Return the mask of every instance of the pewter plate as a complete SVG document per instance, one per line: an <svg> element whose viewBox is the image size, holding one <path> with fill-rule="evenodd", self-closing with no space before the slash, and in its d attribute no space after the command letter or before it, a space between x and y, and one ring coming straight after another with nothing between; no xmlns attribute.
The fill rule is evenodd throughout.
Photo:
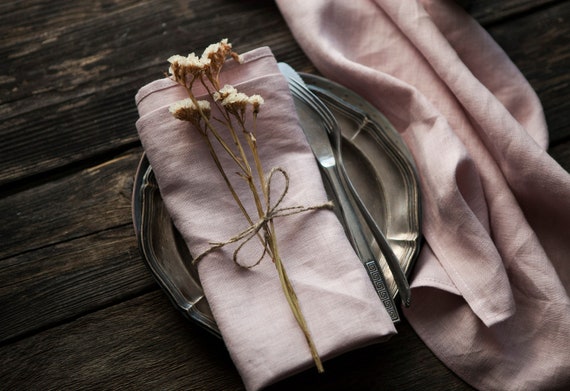
<svg viewBox="0 0 570 391"><path fill-rule="evenodd" d="M343 137L343 156L347 170L359 193L386 236L406 274L410 274L421 245L420 216L420 196L415 167L410 153L398 134L382 114L358 95L344 87L318 76L301 74L308 87L321 98L337 118L341 126ZM136 173L133 194L133 221L141 253L152 274L175 306L187 317L215 335L220 335L206 298L204 297L197 272L191 263L192 257L179 233L173 224L162 200L151 166L143 154ZM394 279L371 233L366 232L385 277L388 289L395 299L398 293Z"/></svg>

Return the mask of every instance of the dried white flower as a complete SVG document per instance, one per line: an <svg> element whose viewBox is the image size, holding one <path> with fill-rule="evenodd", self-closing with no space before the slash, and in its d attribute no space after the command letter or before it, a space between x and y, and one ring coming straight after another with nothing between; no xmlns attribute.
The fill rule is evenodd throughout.
<svg viewBox="0 0 570 391"><path fill-rule="evenodd" d="M169 57L167 61L172 64L177 63L183 62L186 61L187 58L183 56L179 55L171 55L173 56Z"/></svg>
<svg viewBox="0 0 570 391"><path fill-rule="evenodd" d="M198 57L194 53L190 53L187 57L187 66L196 68L197 69L203 69L207 64Z"/></svg>
<svg viewBox="0 0 570 391"><path fill-rule="evenodd" d="M240 112L244 112L246 108L249 101L249 97L246 94L238 92L235 90L230 93L222 100L221 104L230 112L238 113Z"/></svg>
<svg viewBox="0 0 570 391"><path fill-rule="evenodd" d="M211 114L211 109L209 101L197 101L197 106L191 98L187 98L180 101L173 103L169 108L170 113L176 118L180 120L188 121L196 125L199 124L203 117L204 116L209 119Z"/></svg>
<svg viewBox="0 0 570 391"><path fill-rule="evenodd" d="M214 92L213 96L214 100L218 101L223 100L231 94L237 92L237 90L231 85L227 84L217 92Z"/></svg>
<svg viewBox="0 0 570 391"><path fill-rule="evenodd" d="M204 71L205 76L209 79L216 89L219 89L219 82L218 78L220 71L229 55L237 61L240 61L238 54L232 51L232 46L227 39L224 39L219 42L208 46L204 51L201 57L201 61L205 63L209 61L207 68Z"/></svg>
<svg viewBox="0 0 570 391"><path fill-rule="evenodd" d="M184 85L190 89L195 79L201 76L201 75L206 69L209 64L209 60L204 61L195 55L195 53L190 53L187 57L176 55L170 57L167 61L171 64L169 71L172 79Z"/></svg>
<svg viewBox="0 0 570 391"><path fill-rule="evenodd" d="M259 112L260 106L264 104L264 100L260 95L254 94L249 97L248 102L252 105L253 109L253 113L256 114Z"/></svg>
<svg viewBox="0 0 570 391"><path fill-rule="evenodd" d="M210 60L212 62L223 62L225 59L231 52L232 45L229 43L227 38L217 43L211 44L205 49L201 57L202 61L206 61Z"/></svg>

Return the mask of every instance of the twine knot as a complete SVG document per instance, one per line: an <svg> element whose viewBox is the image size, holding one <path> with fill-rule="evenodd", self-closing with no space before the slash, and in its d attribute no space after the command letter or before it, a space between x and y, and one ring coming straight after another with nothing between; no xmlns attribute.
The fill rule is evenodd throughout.
<svg viewBox="0 0 570 391"><path fill-rule="evenodd" d="M193 259L193 264L196 264L206 256L211 253L229 244L241 242L234 252L232 258L234 263L241 267L249 269L258 265L269 251L268 246L268 235L270 235L270 230L268 225L274 218L289 216L313 210L327 209L332 210L333 206L332 200L324 203L311 206L301 206L279 207L289 191L289 176L285 170L279 167L271 169L267 179L267 193L269 198L267 204L266 209L259 219L241 232L224 242L210 242L210 247ZM260 238L261 243L263 247L263 251L258 259L251 265L245 264L239 261L239 254L241 250L250 240L257 236ZM276 173L282 174L285 182L284 188L274 205L271 204L270 193L271 195L271 184ZM259 236L262 229L263 235Z"/></svg>

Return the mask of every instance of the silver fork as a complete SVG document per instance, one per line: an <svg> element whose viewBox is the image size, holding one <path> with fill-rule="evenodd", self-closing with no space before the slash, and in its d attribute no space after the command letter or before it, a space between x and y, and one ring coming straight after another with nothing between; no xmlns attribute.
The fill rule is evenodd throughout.
<svg viewBox="0 0 570 391"><path fill-rule="evenodd" d="M312 92L308 90L296 72L285 64L280 64L281 71L289 79L289 86L293 96L296 100L302 103L304 107L297 106L299 117L308 119L302 125L310 145L324 174L333 188L349 239L365 268L372 282L377 294L383 303L387 311L394 322L399 321L399 315L392 297L388 289L380 267L364 233L359 219L342 182L334 152L327 131L323 127L322 119L313 104Z"/></svg>
<svg viewBox="0 0 570 391"><path fill-rule="evenodd" d="M309 103L320 116L327 131L332 138L335 149L335 156L338 169L342 176L347 187L352 195L355 202L372 233L388 265L396 283L401 300L406 307L410 306L411 300L411 294L409 284L397 257L388 242L385 236L381 230L357 191L348 174L342 159L342 137L340 128L334 116L325 104L309 90L303 82L293 78L290 81L293 89Z"/></svg>

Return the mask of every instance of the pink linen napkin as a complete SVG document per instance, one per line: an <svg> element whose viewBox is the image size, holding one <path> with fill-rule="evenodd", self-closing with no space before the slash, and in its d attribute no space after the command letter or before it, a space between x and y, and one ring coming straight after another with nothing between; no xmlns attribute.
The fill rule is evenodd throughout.
<svg viewBox="0 0 570 391"><path fill-rule="evenodd" d="M330 210L317 210L275 219L275 223L280 253L297 295L320 356L327 359L349 350L384 340L395 333L394 326L370 282L365 270L352 249L334 212ZM249 271L236 266L232 259L234 247L227 246L208 255L198 263L199 276L205 293L228 350L248 389L256 390L309 367L313 364L307 344L284 296L274 264L268 258ZM174 119L169 112L169 105L186 97L184 89L169 79L162 79L143 87L136 96L140 118L137 122L137 128L144 148L155 173L164 202L176 226L195 256L208 248L211 241L225 241L247 228L247 224L211 159L204 143L187 123ZM315 160L300 127L286 80L279 72L276 62L269 48L261 48L242 55L244 63L238 64L230 60L222 70L221 85L228 83L247 94L261 94L265 101L258 116L257 139L262 161L267 171L273 167L282 167L290 176L289 190L281 206L310 206L322 204L327 198ZM244 259L257 259L261 248L246 245L239 255ZM248 192L243 180L243 186L238 186L238 193Z"/></svg>
<svg viewBox="0 0 570 391"><path fill-rule="evenodd" d="M277 0L278 5L299 44L322 74L358 92L379 108L400 132L411 151L418 167L422 193L423 233L427 242L422 251L412 281L412 306L404 312L417 333L442 361L470 384L481 389L570 389L570 217L570 176L546 153L547 131L540 103L525 79L483 29L452 1L365 0L348 2L341 0Z"/></svg>

